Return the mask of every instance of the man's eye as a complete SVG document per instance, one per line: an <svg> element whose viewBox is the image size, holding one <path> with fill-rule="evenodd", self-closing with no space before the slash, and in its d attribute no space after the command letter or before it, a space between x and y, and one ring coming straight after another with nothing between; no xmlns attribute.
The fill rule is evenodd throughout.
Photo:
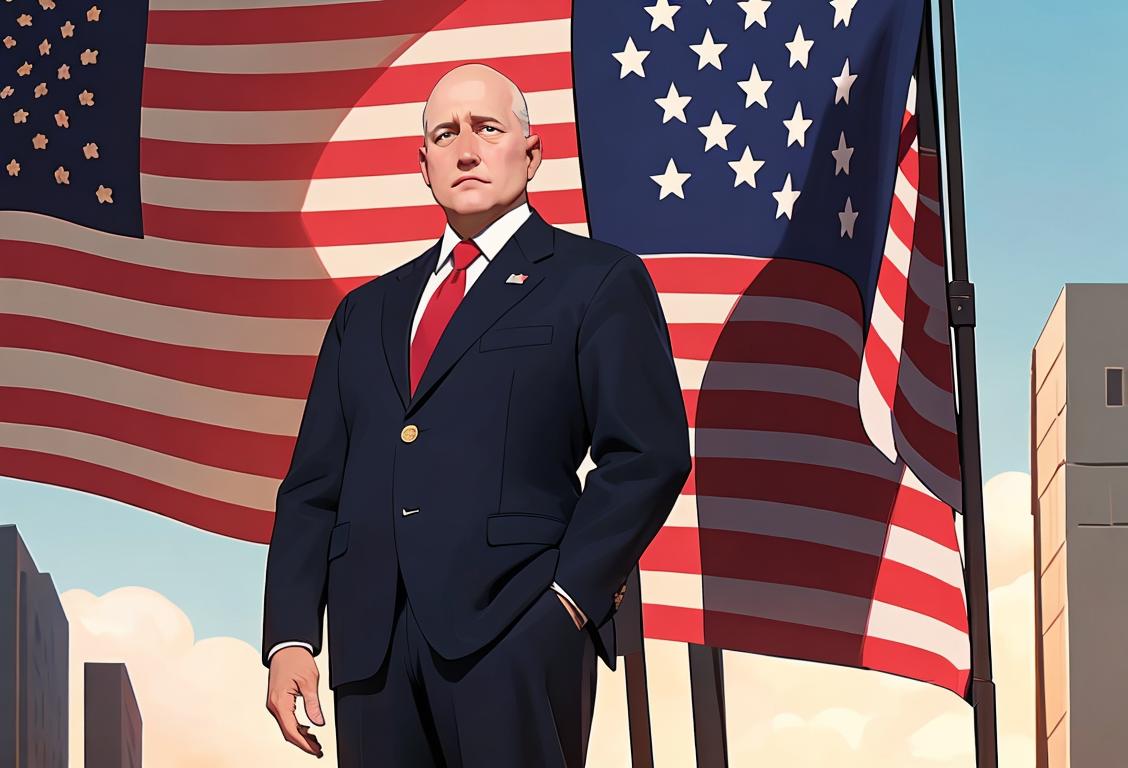
<svg viewBox="0 0 1128 768"><path fill-rule="evenodd" d="M494 126L490 125L485 125L487 126L483 126L483 130L487 129L491 129L491 130L495 131L499 130Z"/></svg>

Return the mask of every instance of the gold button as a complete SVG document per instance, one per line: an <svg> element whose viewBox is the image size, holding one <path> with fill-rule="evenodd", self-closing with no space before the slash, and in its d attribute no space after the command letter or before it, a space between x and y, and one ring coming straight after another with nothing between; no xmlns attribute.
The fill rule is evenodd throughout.
<svg viewBox="0 0 1128 768"><path fill-rule="evenodd" d="M417 425L410 424L401 429L401 438L404 443L411 443L416 439L419 431Z"/></svg>

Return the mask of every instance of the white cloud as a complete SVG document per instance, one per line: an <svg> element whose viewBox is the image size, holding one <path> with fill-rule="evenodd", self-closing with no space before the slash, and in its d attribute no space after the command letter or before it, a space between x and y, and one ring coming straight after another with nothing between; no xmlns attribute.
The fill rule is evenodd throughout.
<svg viewBox="0 0 1128 768"><path fill-rule="evenodd" d="M98 597L82 589L69 590L60 597L70 625L70 766L83 767L83 664L87 661L125 662L142 717L143 763L149 768L241 768L251 765L283 768L309 765L314 758L285 741L265 706L267 671L261 664L259 651L240 639L219 636L196 641L190 620L178 607L158 592L139 587L124 587ZM321 701L327 725L313 728L329 759L334 752L332 697L325 682L324 653L317 659L321 670Z"/></svg>

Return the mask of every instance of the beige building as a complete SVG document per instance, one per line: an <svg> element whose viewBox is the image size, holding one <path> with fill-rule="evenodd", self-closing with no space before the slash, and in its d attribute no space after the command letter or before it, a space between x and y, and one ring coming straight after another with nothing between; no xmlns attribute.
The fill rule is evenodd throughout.
<svg viewBox="0 0 1128 768"><path fill-rule="evenodd" d="M1128 284L1065 284L1033 349L1031 372L1031 460L1035 569L1035 644L1037 768L1107 768L1128 764L1128 553L1128 409L1125 405L1125 370L1128 364Z"/></svg>

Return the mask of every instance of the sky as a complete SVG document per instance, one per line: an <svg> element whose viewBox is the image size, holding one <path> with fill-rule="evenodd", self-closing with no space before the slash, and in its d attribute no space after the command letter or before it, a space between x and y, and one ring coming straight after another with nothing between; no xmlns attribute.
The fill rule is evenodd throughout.
<svg viewBox="0 0 1128 768"><path fill-rule="evenodd" d="M984 480L1008 471L1028 472L1030 351L1052 306L1065 282L1128 282L1128 260L1118 223L1128 206L1128 143L1122 135L1128 112L1120 61L1115 59L1128 18L1128 3L1098 2L1068 5L1038 1L997 0L956 5L970 278L976 287L976 347ZM259 647L266 546L231 540L98 496L0 477L0 524L16 523L39 568L50 573L59 592L78 588L99 595L118 587L136 585L160 593L188 615L197 638L228 635Z"/></svg>

